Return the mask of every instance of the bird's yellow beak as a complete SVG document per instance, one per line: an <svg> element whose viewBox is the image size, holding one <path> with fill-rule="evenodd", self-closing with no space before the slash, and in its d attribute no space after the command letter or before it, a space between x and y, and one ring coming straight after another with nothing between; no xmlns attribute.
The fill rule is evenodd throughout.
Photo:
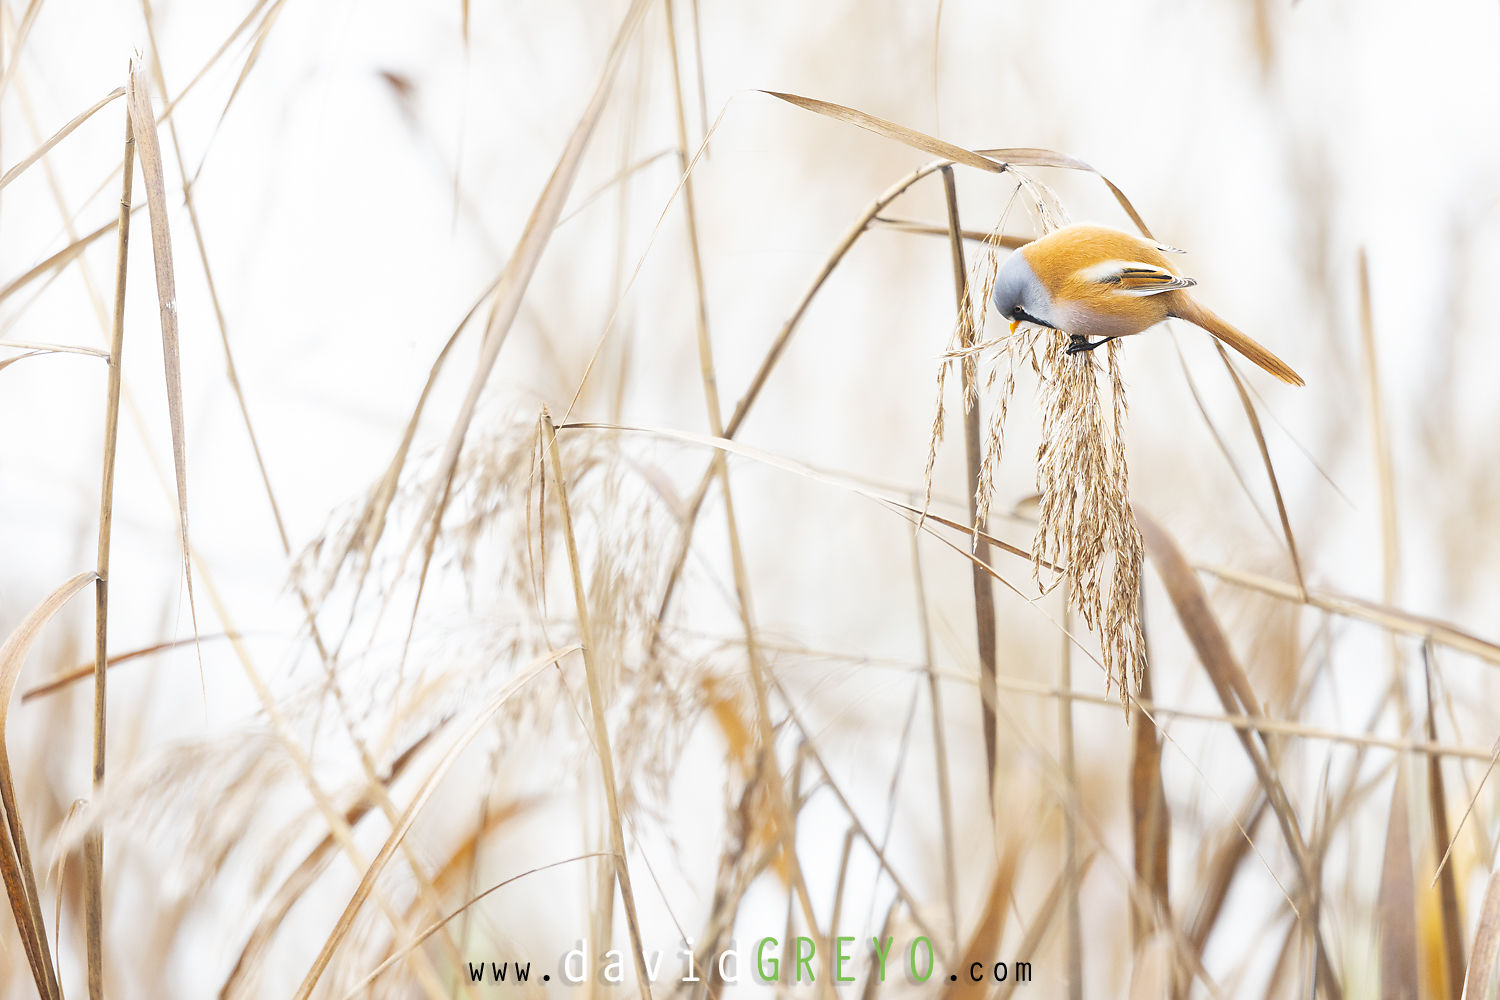
<svg viewBox="0 0 1500 1000"><path fill-rule="evenodd" d="M1014 335L1017 329L1020 324L1020 320L1011 320L1009 326L1010 324L1010 333Z"/></svg>

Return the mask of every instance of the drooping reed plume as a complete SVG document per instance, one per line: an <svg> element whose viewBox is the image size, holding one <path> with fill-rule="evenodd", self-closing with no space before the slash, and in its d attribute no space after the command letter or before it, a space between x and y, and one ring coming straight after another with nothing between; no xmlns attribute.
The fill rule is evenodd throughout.
<svg viewBox="0 0 1500 1000"><path fill-rule="evenodd" d="M1036 484L1040 500L1032 548L1033 577L1044 594L1066 581L1068 602L1098 638L1108 686L1118 682L1122 701L1126 704L1144 669L1145 644L1138 609L1144 549L1131 509L1123 434L1127 403L1118 360L1118 344L1112 342L1095 351L1067 355L1068 333L1032 326L986 343L983 333L1001 251L1001 220L973 265L949 353L939 368L937 409L927 467L928 497L937 450L943 434L943 391L950 362L966 365L972 390L964 395L965 412L980 401L978 366L982 358L990 366L983 383L990 407L983 462L976 485L976 532L981 530L993 501L1018 366L1028 361L1037 378L1042 433L1037 453ZM1023 193L1034 206L1044 233L1064 225L1065 215L1049 188L1017 172Z"/></svg>

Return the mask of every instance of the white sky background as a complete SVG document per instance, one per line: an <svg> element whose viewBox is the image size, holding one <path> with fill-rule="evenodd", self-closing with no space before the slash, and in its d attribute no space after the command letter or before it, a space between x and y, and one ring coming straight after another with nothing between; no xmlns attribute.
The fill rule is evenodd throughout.
<svg viewBox="0 0 1500 1000"><path fill-rule="evenodd" d="M1309 382L1297 391L1250 371L1310 583L1380 598L1380 523L1357 314L1356 253L1369 252L1379 362L1398 485L1402 606L1494 637L1497 463L1493 281L1500 182L1500 10L1493 4L1442 3L1415 16L1410 5L1326 0L1266 4L1270 59L1256 55L1254 5L945 2L934 80L934 3L701 2L707 120L728 109L696 178L712 331L726 415L810 279L864 205L926 156L751 92L764 87L835 101L970 147L1042 146L1081 156L1119 183L1162 241L1184 248L1205 302L1288 360ZM437 350L507 257L594 84L623 3L475 3L468 50L459 36L459 4L289 2L234 107L217 123L245 52L237 45L175 116L190 171L207 158L195 193L243 387L295 549L383 471ZM808 314L740 438L811 465L917 488L926 454L936 362L951 325L952 278L944 242L880 231L866 236ZM813 647L908 659L920 655L904 525L870 504L778 471L734 463L759 618L768 634ZM282 678L302 650L281 551L224 370L222 351L165 130L179 296L193 540L270 675ZM66 355L23 360L0 376L0 632L93 556L104 366ZM632 177L622 263L614 188L556 232L492 379L482 418L563 409L677 179L667 157ZM1132 489L1195 560L1290 578L1278 537L1262 528L1196 412L1167 331L1126 344ZM123 423L116 502L113 648L190 635L169 494L151 468L171 469L145 214L133 229L125 387L145 421ZM128 55L148 39L134 6L47 0L0 108L0 166L10 166L73 115L124 81ZM631 343L623 422L705 432L681 214L673 209L623 304L606 358ZM255 705L227 647L205 645L206 709L191 650L132 667L116 705L135 751L246 722ZM80 233L107 222L117 201L117 165L124 107L117 102L47 157ZM847 760L889 759L908 690L873 672L839 676L818 720ZM105 344L81 269L0 304L0 340ZM36 166L0 194L0 277L7 281L67 242L45 174ZM175 95L244 14L243 5L174 3L156 7L168 86ZM1330 727L1364 728L1370 676L1388 677L1388 648L1374 633L1336 624L1340 640L1324 720ZM1263 509L1275 511L1238 402L1201 333L1175 334ZM968 569L933 545L925 562L944 664L972 670ZM675 140L659 8L637 36L647 55L631 160L670 148ZM1224 822L1226 802L1192 783L1241 778L1238 749L1186 726L1174 731L1195 763L1168 763L1209 828ZM617 173L639 60L629 57L574 190L573 205ZM1160 618L1158 700L1211 709L1211 695L1179 635ZM478 339L469 334L424 421L419 449L439 445L467 382ZM1032 492L1032 383L1023 381L1001 506ZM1097 180L1044 172L1075 218L1129 225ZM1010 182L959 170L965 225L989 229L1009 198ZM1119 713L1089 708L1080 757L1121 745ZM600 366L574 417L609 420L615 368ZM86 728L78 722L77 758L49 765L70 796L87 794ZM962 494L961 424L952 411L939 489ZM106 238L86 255L88 277L109 310L114 248ZM929 180L891 214L941 220L941 190ZM691 489L701 458L655 445L647 450ZM981 754L973 704L953 696L954 738ZM711 500L702 537L721 580L721 506ZM1045 681L1056 643L1044 638L1016 673ZM1002 626L1037 630L1034 614L998 590ZM1228 612L1225 621L1253 665L1255 615ZM663 876L690 911L712 882ZM72 657L39 649L21 685ZM381 72L408 78L414 95L404 110ZM1053 703L1016 704L1017 714L1051 725ZM733 624L711 596L700 599L709 626ZM807 848L836 859L842 827ZM199 626L221 629L199 583ZM1079 660L1079 688L1103 691L1094 668ZM86 643L87 601L66 621ZM1035 225L1018 204L1009 231ZM28 705L11 724L45 717Z"/></svg>

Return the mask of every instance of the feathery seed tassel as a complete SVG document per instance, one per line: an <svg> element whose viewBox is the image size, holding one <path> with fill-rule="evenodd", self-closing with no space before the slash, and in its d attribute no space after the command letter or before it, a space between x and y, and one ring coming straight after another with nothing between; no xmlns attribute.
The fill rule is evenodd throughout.
<svg viewBox="0 0 1500 1000"><path fill-rule="evenodd" d="M1144 550L1130 506L1127 467L1122 437L1126 403L1114 342L1106 346L1111 406L1106 410L1099 383L1100 365L1089 355L1065 355L1067 335L1048 330L1041 353L1042 438L1038 453L1037 481L1041 504L1033 548L1033 574L1041 586L1043 564L1059 565L1073 605L1090 629L1098 633L1108 683L1119 682L1121 701L1127 708L1133 684L1137 690L1145 664L1145 643L1139 615L1139 589Z"/></svg>

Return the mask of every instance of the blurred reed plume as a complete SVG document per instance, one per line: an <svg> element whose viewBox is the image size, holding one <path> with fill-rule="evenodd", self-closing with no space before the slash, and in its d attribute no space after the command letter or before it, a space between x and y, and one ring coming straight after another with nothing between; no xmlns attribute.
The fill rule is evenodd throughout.
<svg viewBox="0 0 1500 1000"><path fill-rule="evenodd" d="M983 462L975 486L973 538L977 541L993 502L1018 367L1027 363L1038 378L1041 431L1035 474L1040 506L1031 549L1033 579L1043 595L1065 582L1068 603L1099 638L1107 690L1117 683L1122 706L1140 686L1147 654L1139 610L1144 547L1132 513L1123 436L1127 405L1117 340L1091 351L1067 355L1068 333L1032 326L986 342L984 335L991 294L999 264L1005 219L1002 215L971 268L949 350L938 368L937 404L926 470L927 499L930 503L932 474L944 429L944 393L947 371L955 361L965 367L964 413L980 404L980 359L990 366L982 381L991 410L986 426ZM1011 167L1020 180L1017 193L1027 192L1044 234L1064 225L1067 217L1052 189Z"/></svg>

